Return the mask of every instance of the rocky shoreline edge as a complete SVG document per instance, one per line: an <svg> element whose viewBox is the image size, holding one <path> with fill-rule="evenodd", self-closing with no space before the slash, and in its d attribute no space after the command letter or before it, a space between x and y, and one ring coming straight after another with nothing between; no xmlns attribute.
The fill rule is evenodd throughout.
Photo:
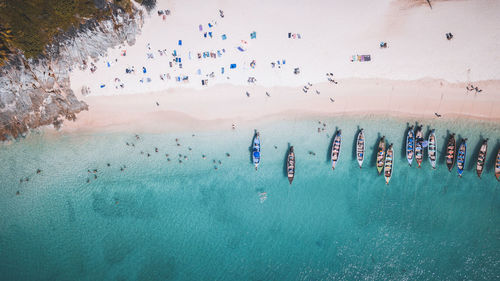
<svg viewBox="0 0 500 281"><path fill-rule="evenodd" d="M71 90L69 75L74 67L87 68L90 60L96 61L107 52L107 49L123 44L134 45L136 37L140 32L143 24L143 10L134 7L131 12L127 12L117 6L107 5L111 11L107 17L101 20L89 19L76 28L72 28L56 37L52 44L47 46L45 54L35 58L26 59L21 51L10 55L6 64L0 67L0 140L3 141L20 137L26 135L30 130L46 125L52 125L58 129L65 120L75 121L77 113L88 109L88 104L78 99L76 94Z"/></svg>

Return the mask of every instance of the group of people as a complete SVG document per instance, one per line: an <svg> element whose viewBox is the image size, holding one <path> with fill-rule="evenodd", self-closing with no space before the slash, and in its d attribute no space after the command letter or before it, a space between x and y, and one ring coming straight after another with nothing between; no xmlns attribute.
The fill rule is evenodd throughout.
<svg viewBox="0 0 500 281"><path fill-rule="evenodd" d="M481 91L483 90L478 88L478 87L471 84L470 84L466 86L467 91L474 91L477 93L483 92Z"/></svg>

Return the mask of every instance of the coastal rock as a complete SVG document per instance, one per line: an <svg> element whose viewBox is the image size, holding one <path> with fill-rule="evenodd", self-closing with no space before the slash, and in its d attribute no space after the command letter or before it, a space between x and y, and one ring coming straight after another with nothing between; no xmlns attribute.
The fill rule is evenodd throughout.
<svg viewBox="0 0 500 281"><path fill-rule="evenodd" d="M117 7L111 6L112 11L108 17L100 20L94 19L89 19L77 28L73 28L55 38L52 44L46 47L46 52L43 56L28 59L20 52L11 55L7 63L0 68L0 140L6 140L10 138L16 138L25 134L31 129L46 125L53 125L57 128L61 126L64 120L76 120L76 114L84 110L88 110L88 105L84 102L79 100L71 89L69 75L73 67L87 68L89 58L95 61L107 52L107 48L112 48L125 42L130 45L134 45L136 36L140 32L143 22L142 10L136 9L128 13Z"/></svg>

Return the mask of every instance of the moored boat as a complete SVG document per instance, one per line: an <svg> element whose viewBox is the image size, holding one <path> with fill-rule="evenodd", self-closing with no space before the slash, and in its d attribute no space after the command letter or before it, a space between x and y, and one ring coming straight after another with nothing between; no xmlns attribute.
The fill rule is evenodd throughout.
<svg viewBox="0 0 500 281"><path fill-rule="evenodd" d="M479 178L480 178L484 169L485 161L486 161L487 149L487 145L488 139L487 139L485 140L484 140L481 146L479 151L478 156L476 167L477 174Z"/></svg>
<svg viewBox="0 0 500 281"><path fill-rule="evenodd" d="M495 175L498 181L500 181L500 148L497 153L495 165Z"/></svg>
<svg viewBox="0 0 500 281"><path fill-rule="evenodd" d="M418 126L416 130L415 141L415 159L418 165L418 168L420 168L423 160L423 151L424 153L423 146L423 140L422 126Z"/></svg>
<svg viewBox="0 0 500 281"><path fill-rule="evenodd" d="M414 155L414 145L415 141L414 132L413 126L411 126L408 131L406 141L406 155L410 168L411 166L413 161Z"/></svg>
<svg viewBox="0 0 500 281"><path fill-rule="evenodd" d="M387 153L385 158L384 171L384 175L386 183L387 184L389 184L389 182L392 176L393 168L393 161L394 157L393 144L390 144L389 149L388 147Z"/></svg>
<svg viewBox="0 0 500 281"><path fill-rule="evenodd" d="M448 168L448 169L451 173L451 171L454 165L456 154L456 144L455 135L454 133L449 136L449 137L447 145L446 160L446 164Z"/></svg>
<svg viewBox="0 0 500 281"><path fill-rule="evenodd" d="M332 170L334 170L337 162L338 162L340 154L341 142L341 130L338 130L333 141L332 145L331 156L332 166Z"/></svg>
<svg viewBox="0 0 500 281"><path fill-rule="evenodd" d="M365 142L364 131L362 128L358 134L356 146L356 150L357 160L360 168L362 168L363 160L364 160L365 146Z"/></svg>
<svg viewBox="0 0 500 281"><path fill-rule="evenodd" d="M383 136L380 140L379 142L377 154L377 160L376 164L378 173L380 176L382 169L383 171L385 156L385 136Z"/></svg>
<svg viewBox="0 0 500 281"><path fill-rule="evenodd" d="M466 138L464 139L463 139L461 144L458 150L457 157L457 171L460 177L461 177L463 173L465 168L466 154L466 150L467 146L466 144L467 138Z"/></svg>
<svg viewBox="0 0 500 281"><path fill-rule="evenodd" d="M253 141L252 155L253 163L255 166L256 171L258 167L258 166L260 163L260 156L261 158L260 151L261 146L260 141L260 136L258 131L255 131L255 133Z"/></svg>
<svg viewBox="0 0 500 281"><path fill-rule="evenodd" d="M434 169L436 168L437 150L437 145L436 140L435 131L433 128L430 133L428 139L428 148L427 146L429 160L432 167Z"/></svg>
<svg viewBox="0 0 500 281"><path fill-rule="evenodd" d="M290 185L291 184L294 178L295 170L295 158L294 149L292 145L289 149L289 150L287 158L287 174Z"/></svg>

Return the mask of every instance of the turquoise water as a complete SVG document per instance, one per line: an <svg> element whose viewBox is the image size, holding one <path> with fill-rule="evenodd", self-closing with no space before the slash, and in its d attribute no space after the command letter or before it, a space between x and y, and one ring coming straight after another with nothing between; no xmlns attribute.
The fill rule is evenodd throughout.
<svg viewBox="0 0 500 281"><path fill-rule="evenodd" d="M0 148L1 170L0 215L0 274L2 280L457 280L498 280L500 276L500 185L493 175L493 156L499 148L500 125L457 120L445 122L431 121L424 124L424 130L436 128L438 143L438 169L432 170L426 158L421 169L408 167L403 150L406 121L367 117L357 120L346 118L325 119L325 132L317 133L318 120L276 120L250 125L260 130L263 145L261 164L257 173L252 166L249 149L252 139L252 128L211 132L206 131L141 135L140 141L130 133L47 136L40 134ZM455 170L450 174L442 160L447 130L470 140L464 177L459 179ZM373 149L380 134L395 145L394 174L389 186L376 172ZM482 179L478 179L473 168L480 137L489 138L488 164ZM357 128L365 128L368 150L363 170L358 168L353 149ZM344 134L338 167L332 172L328 158L332 134L338 127ZM294 145L297 159L296 177L291 187L286 179L284 163L288 144ZM267 191L268 199L261 204L258 196ZM175 138L179 138L180 146L176 145ZM178 162L180 153L184 163Z"/></svg>

